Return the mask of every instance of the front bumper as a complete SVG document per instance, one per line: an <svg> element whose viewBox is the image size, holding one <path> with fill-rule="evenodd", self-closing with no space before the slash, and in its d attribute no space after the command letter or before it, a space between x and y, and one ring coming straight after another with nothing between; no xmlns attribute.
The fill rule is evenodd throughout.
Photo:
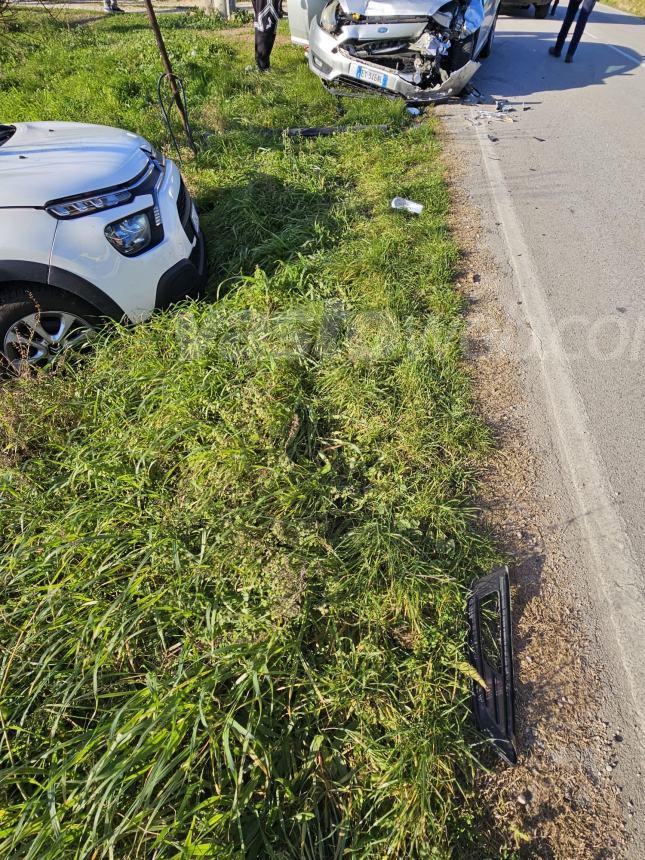
<svg viewBox="0 0 645 860"><path fill-rule="evenodd" d="M206 279L206 261L204 237L200 229L196 237L196 243L188 259L179 261L162 275L157 286L155 305L156 309L162 310L183 299L188 298L198 299L203 295Z"/></svg>
<svg viewBox="0 0 645 860"><path fill-rule="evenodd" d="M339 85L404 98L407 102L420 104L444 101L460 93L479 68L480 63L471 60L455 72L442 84L432 89L423 89L409 82L394 71L362 59L358 61L344 50L342 42L322 29L315 20L310 24L308 61L310 69L321 78L327 86ZM386 74L386 87L379 87L356 78L353 71L358 64L379 74Z"/></svg>

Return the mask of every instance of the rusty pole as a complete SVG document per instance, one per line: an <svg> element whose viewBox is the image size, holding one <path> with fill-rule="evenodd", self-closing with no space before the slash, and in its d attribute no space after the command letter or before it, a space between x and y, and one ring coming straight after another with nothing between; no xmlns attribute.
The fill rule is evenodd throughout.
<svg viewBox="0 0 645 860"><path fill-rule="evenodd" d="M166 77L169 83L173 100L179 112L184 130L190 146L194 153L196 148L192 136L185 108L170 61L151 0L144 0L147 14L160 54Z"/></svg>

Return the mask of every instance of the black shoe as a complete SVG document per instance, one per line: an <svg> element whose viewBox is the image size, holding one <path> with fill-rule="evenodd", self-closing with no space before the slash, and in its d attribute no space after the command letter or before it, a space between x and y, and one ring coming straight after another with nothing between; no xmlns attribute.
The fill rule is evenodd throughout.
<svg viewBox="0 0 645 860"><path fill-rule="evenodd" d="M561 50L554 46L550 47L549 47L548 51L550 55L555 57L558 58L561 56Z"/></svg>
<svg viewBox="0 0 645 860"><path fill-rule="evenodd" d="M573 61L573 55L571 54L567 54L564 61L566 63L572 63Z"/></svg>
<svg viewBox="0 0 645 860"><path fill-rule="evenodd" d="M125 10L122 9L115 4L112 8L112 12L118 14L124 14Z"/></svg>

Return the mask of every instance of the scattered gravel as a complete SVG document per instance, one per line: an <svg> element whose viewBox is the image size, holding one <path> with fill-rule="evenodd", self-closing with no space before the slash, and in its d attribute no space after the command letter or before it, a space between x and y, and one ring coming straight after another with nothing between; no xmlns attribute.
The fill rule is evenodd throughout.
<svg viewBox="0 0 645 860"><path fill-rule="evenodd" d="M615 747L607 737L623 737L603 724L601 701L602 677L589 643L584 606L570 583L571 550L562 511L566 509L553 453L533 436L534 402L515 356L520 354L522 334L499 301L499 272L485 247L487 228L465 190L461 165L449 140L446 161L453 202L453 228L464 251L460 281L468 308L467 350L479 407L499 446L484 469L484 491L480 501L482 528L493 532L509 558L513 591L519 759L515 768L501 766L481 776L481 788L488 807L487 821L491 852L512 851L514 857L551 860L607 860L623 856L625 845L624 817L619 788L613 780Z"/></svg>

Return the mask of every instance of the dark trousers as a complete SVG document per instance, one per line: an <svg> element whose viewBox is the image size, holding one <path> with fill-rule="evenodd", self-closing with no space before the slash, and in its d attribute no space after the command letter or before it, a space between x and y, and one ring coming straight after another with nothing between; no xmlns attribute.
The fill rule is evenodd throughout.
<svg viewBox="0 0 645 860"><path fill-rule="evenodd" d="M255 40L255 57L258 68L264 71L270 69L270 57L276 37L278 20L281 10L277 0L252 0L254 12Z"/></svg>
<svg viewBox="0 0 645 860"><path fill-rule="evenodd" d="M558 54L562 51L566 39L572 23L579 9L580 9L573 36L567 52L567 58L572 58L576 50L584 31L590 14L595 4L595 0L569 0L562 26L557 38L555 48Z"/></svg>
<svg viewBox="0 0 645 860"><path fill-rule="evenodd" d="M262 31L255 29L255 53L256 63L259 69L267 71L270 67L270 57L276 36L276 29Z"/></svg>

